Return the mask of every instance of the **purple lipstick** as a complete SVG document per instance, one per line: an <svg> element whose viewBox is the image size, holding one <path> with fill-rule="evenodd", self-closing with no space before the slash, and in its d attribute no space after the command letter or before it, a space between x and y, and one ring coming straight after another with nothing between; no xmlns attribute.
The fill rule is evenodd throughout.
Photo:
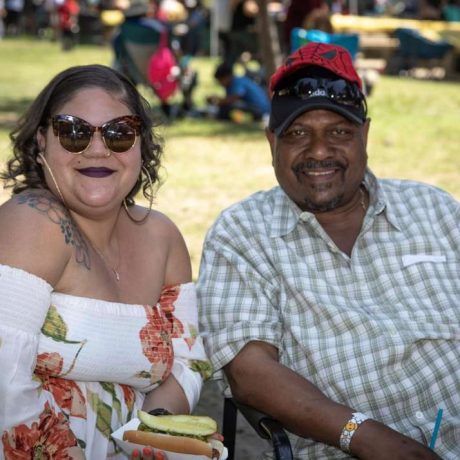
<svg viewBox="0 0 460 460"><path fill-rule="evenodd" d="M90 167L88 168L79 169L78 171L79 173L86 176L96 178L102 178L110 176L114 171L111 169L103 167Z"/></svg>

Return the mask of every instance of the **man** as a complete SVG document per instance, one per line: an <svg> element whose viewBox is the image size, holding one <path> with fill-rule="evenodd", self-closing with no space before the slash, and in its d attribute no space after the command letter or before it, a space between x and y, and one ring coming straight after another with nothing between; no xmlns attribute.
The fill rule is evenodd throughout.
<svg viewBox="0 0 460 460"><path fill-rule="evenodd" d="M237 76L233 74L233 66L227 62L223 62L217 68L214 74L215 78L226 91L226 96L222 98L214 96L208 97L208 103L218 106L217 118L226 120L231 119L238 122L233 112L239 113L243 112L251 117L254 121L262 121L264 117L267 117L270 109L270 102L266 90L262 86L247 76Z"/></svg>
<svg viewBox="0 0 460 460"><path fill-rule="evenodd" d="M226 377L235 398L279 419L292 434L291 442L296 459L344 459L349 455L368 460L460 459L460 204L449 195L432 186L406 181L377 179L367 167L366 145L370 123L360 81L348 52L339 46L311 43L292 54L270 79L271 113L267 134L279 187L257 193L223 212L210 230L205 241L199 281L202 326L217 380ZM436 417L442 407L443 416L434 451L429 449Z"/></svg>

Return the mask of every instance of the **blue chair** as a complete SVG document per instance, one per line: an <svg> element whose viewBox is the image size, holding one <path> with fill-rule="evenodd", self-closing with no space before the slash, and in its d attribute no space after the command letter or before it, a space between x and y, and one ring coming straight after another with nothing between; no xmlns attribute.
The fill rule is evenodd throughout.
<svg viewBox="0 0 460 460"><path fill-rule="evenodd" d="M451 65L449 62L450 53L453 48L452 44L445 40L432 40L424 36L417 29L403 28L399 28L395 30L394 35L399 41L399 46L392 58L392 71L396 74L402 71L408 71L414 68L419 67L431 68L436 65L444 67L448 73Z"/></svg>
<svg viewBox="0 0 460 460"><path fill-rule="evenodd" d="M460 22L460 6L456 5L449 5L449 4L443 7L443 15L446 21L453 22Z"/></svg>
<svg viewBox="0 0 460 460"><path fill-rule="evenodd" d="M402 57L410 60L431 59L443 59L449 51L453 49L453 45L444 40L435 41L427 38L421 34L418 30L407 28L399 28L395 30L395 37L398 38L400 44L397 53Z"/></svg>
<svg viewBox="0 0 460 460"><path fill-rule="evenodd" d="M349 51L353 60L355 59L359 50L359 35L356 33L328 33L320 30L312 29L308 30L300 28L294 28L291 32L291 52L292 52L310 42L317 42L334 44L341 46Z"/></svg>

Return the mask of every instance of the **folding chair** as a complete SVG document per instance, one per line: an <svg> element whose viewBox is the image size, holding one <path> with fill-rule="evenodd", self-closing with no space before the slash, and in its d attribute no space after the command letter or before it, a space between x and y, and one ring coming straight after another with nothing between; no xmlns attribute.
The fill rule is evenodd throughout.
<svg viewBox="0 0 460 460"><path fill-rule="evenodd" d="M127 21L120 26L119 32L113 41L113 45L116 59L115 63L115 67L130 78L136 85L140 84L149 86L147 75L148 62L151 56L158 48L161 34L161 30L157 30L147 27L140 22Z"/></svg>
<svg viewBox="0 0 460 460"><path fill-rule="evenodd" d="M399 60L401 67L409 69L421 65L426 65L430 67L435 64L440 65L444 67L448 67L447 62L451 50L453 50L453 45L444 40L433 40L422 35L422 33L415 29L405 28L397 28L394 33L400 44L398 49L394 57Z"/></svg>
<svg viewBox="0 0 460 460"><path fill-rule="evenodd" d="M272 444L274 456L275 460L293 460L293 456L290 441L286 432L277 420L250 407L242 404L231 398L225 398L224 405L222 429L222 433L224 437L224 442L228 450L228 460L239 460L234 458L235 452L237 418L238 410L242 414L260 437L268 441Z"/></svg>

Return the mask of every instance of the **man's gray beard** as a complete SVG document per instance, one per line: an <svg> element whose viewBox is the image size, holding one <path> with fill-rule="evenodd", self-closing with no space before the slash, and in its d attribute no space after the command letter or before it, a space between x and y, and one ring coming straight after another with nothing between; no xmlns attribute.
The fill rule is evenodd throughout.
<svg viewBox="0 0 460 460"><path fill-rule="evenodd" d="M307 209L307 211L314 212L325 212L330 211L336 208L340 205L342 201L343 195L340 195L325 203L319 204L311 201L306 197L303 202L303 207Z"/></svg>

